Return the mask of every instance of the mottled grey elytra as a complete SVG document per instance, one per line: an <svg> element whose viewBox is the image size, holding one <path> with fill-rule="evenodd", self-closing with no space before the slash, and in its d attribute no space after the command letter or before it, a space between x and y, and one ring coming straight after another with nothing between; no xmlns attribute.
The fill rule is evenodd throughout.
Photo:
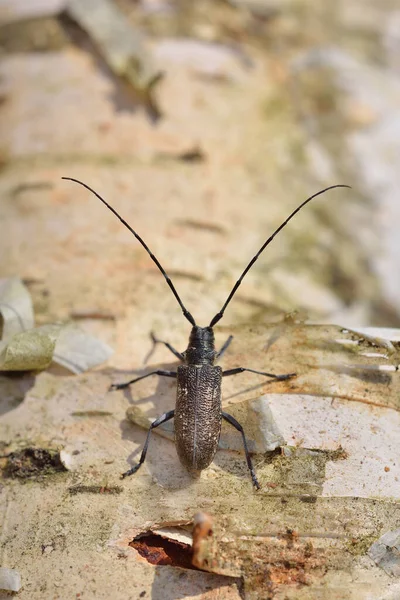
<svg viewBox="0 0 400 600"><path fill-rule="evenodd" d="M260 488L252 463L243 427L231 415L222 411L221 396L221 385L223 377L234 375L247 371L278 380L286 380L297 375L293 373L280 375L239 367L224 371L214 364L217 359L221 358L232 340L231 335L219 351L215 350L213 326L223 317L225 310L241 283L244 277L263 251L274 238L299 211L311 200L331 189L351 187L343 184L330 186L311 196L298 206L267 240L249 263L235 284L222 308L213 318L208 327L199 327L190 313L183 304L171 280L158 260L151 252L143 240L117 212L101 196L85 183L70 177L61 178L81 185L93 193L128 229L142 245L163 275L168 285L180 306L184 316L192 325L187 349L182 353L176 350L167 342L158 339L151 333L153 344L162 343L183 363L175 371L157 370L124 383L111 385L111 389L122 389L145 378L155 374L177 379L177 393L175 410L168 411L153 422L149 429L139 463L122 474L122 478L134 474L144 462L152 430L173 418L175 423L175 443L179 459L189 472L197 474L210 465L217 451L223 418L239 431L242 437L247 463L255 489Z"/></svg>

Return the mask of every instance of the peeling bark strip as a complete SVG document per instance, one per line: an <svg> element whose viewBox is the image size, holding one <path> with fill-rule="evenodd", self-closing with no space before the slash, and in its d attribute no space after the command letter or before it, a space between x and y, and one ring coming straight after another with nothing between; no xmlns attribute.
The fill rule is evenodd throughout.
<svg viewBox="0 0 400 600"><path fill-rule="evenodd" d="M193 523L193 564L201 569L208 570L212 566L209 564L208 557L209 547L213 531L213 520L211 516L206 513L199 513L195 515Z"/></svg>

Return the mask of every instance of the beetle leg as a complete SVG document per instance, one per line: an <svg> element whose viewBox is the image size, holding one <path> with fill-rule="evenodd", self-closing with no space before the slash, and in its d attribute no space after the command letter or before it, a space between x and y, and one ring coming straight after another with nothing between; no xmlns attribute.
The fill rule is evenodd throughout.
<svg viewBox="0 0 400 600"><path fill-rule="evenodd" d="M160 343L165 345L181 362L184 362L184 358L183 354L176 350L172 345L167 342L164 341L157 338L153 332L151 332L150 335L151 339L153 343L152 347L149 352L146 356L144 360L144 364L146 364L152 354L153 354L156 344Z"/></svg>
<svg viewBox="0 0 400 600"><path fill-rule="evenodd" d="M234 427L241 433L244 447L247 464L250 471L251 477L254 485L257 490L260 489L260 485L255 474L246 440L245 434L243 428L237 420L226 412L222 412L222 417L229 423Z"/></svg>
<svg viewBox="0 0 400 600"><path fill-rule="evenodd" d="M139 463L122 474L121 477L122 479L135 473L140 467L143 463L146 457L149 442L151 431L160 425L168 421L174 417L175 410L171 410L161 416L152 423L148 431L144 446L140 458Z"/></svg>
<svg viewBox="0 0 400 600"><path fill-rule="evenodd" d="M223 377L228 376L234 375L245 372L250 372L262 375L281 381L289 379L296 376L296 373L291 373L282 375L278 375L251 369L240 367L232 369L221 372Z"/></svg>
<svg viewBox="0 0 400 600"><path fill-rule="evenodd" d="M156 374L156 375L168 377L175 378L177 377L177 373L173 371L160 370L156 370L134 379L124 383L117 384L113 384L110 386L110 390L117 389L123 389L134 383L146 378L152 375Z"/></svg>
<svg viewBox="0 0 400 600"><path fill-rule="evenodd" d="M230 335L221 348L216 354L215 357L215 359L219 359L221 358L228 348L234 336Z"/></svg>

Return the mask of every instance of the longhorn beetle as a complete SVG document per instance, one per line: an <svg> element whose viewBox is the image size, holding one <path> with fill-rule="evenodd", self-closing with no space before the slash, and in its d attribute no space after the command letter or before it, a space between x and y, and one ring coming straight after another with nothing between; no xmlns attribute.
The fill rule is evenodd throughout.
<svg viewBox="0 0 400 600"><path fill-rule="evenodd" d="M351 186L341 184L328 187L310 197L294 210L266 241L249 263L235 284L223 306L206 327L198 326L190 312L184 306L169 276L143 240L117 212L101 196L85 183L70 177L61 178L81 185L94 194L125 226L137 239L161 272L182 310L183 314L192 326L187 349L182 353L176 350L167 342L158 339L152 334L153 343L163 343L182 363L176 371L156 370L124 383L111 385L111 389L122 389L152 375L158 375L177 379L177 393L175 410L168 411L153 422L150 426L138 464L122 474L122 478L132 475L139 469L145 459L152 430L173 418L175 422L175 443L179 459L189 472L196 474L210 465L216 453L220 435L222 418L238 430L241 434L247 463L255 489L260 488L252 463L243 428L237 420L221 409L221 387L222 377L234 375L247 371L281 381L294 377L296 373L280 375L239 367L223 371L220 366L214 366L215 360L221 358L234 338L230 335L219 351L215 350L213 327L219 322L246 274L264 250L274 238L299 211L311 200L329 190L337 188L347 188Z"/></svg>

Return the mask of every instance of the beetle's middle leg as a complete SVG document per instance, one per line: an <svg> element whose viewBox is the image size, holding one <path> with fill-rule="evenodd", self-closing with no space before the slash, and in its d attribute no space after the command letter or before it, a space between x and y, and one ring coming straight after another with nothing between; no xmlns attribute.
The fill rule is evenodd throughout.
<svg viewBox="0 0 400 600"><path fill-rule="evenodd" d="M175 410L171 410L161 416L152 423L148 431L144 446L140 458L139 463L122 474L121 477L122 479L135 473L140 468L144 461L146 457L151 431L160 425L168 421L174 417Z"/></svg>
<svg viewBox="0 0 400 600"><path fill-rule="evenodd" d="M116 384L111 384L110 389L123 389L134 383L135 383L152 375L156 374L156 375L174 378L178 377L177 376L177 372L172 371L160 370L156 370L134 379L124 383Z"/></svg>
<svg viewBox="0 0 400 600"><path fill-rule="evenodd" d="M261 487L257 479L252 463L245 435L243 428L237 420L226 412L222 412L222 416L224 420L225 420L234 427L241 433L244 447L247 464L252 478L253 484L257 490Z"/></svg>
<svg viewBox="0 0 400 600"><path fill-rule="evenodd" d="M232 369L221 372L223 377L234 375L245 372L249 372L258 374L262 375L281 381L289 379L296 376L296 373L292 373L280 375L273 374L256 370L240 367Z"/></svg>

